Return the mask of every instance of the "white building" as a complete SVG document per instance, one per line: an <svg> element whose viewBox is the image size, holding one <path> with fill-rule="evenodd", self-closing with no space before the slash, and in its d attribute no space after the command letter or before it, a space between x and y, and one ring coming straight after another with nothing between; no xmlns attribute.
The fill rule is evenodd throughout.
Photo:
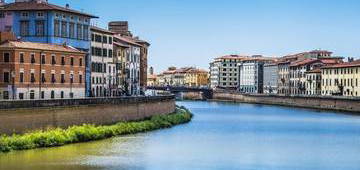
<svg viewBox="0 0 360 170"><path fill-rule="evenodd" d="M115 35L114 37L115 41L120 42L129 46L126 50L125 54L126 58L125 59L125 75L126 73L125 80L125 85L124 85L127 95L140 95L140 89L141 91L140 82L140 52L142 45L139 44L135 42L136 41L129 37L123 37L119 35Z"/></svg>
<svg viewBox="0 0 360 170"><path fill-rule="evenodd" d="M91 30L91 81L92 97L98 97L113 96L115 88L116 79L116 75L113 51L113 33L107 30L92 26L90 30Z"/></svg>

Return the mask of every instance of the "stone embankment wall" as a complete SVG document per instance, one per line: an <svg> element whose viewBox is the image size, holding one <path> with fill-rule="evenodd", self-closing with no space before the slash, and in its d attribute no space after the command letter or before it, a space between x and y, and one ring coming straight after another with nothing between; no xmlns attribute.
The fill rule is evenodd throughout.
<svg viewBox="0 0 360 170"><path fill-rule="evenodd" d="M239 102L249 103L262 104L279 105L297 107L320 109L334 110L338 111L353 112L360 115L360 99L354 99L335 97L300 97L269 95L256 95L242 94L234 92L214 92L213 97L214 100L219 100Z"/></svg>
<svg viewBox="0 0 360 170"><path fill-rule="evenodd" d="M30 131L57 127L66 128L75 125L89 124L102 125L108 125L123 121L132 121L141 120L156 115L162 115L171 113L175 111L175 96L157 96L155 97L135 97L113 98L106 99L104 98L56 100L23 101L0 101L0 134L24 133Z"/></svg>
<svg viewBox="0 0 360 170"><path fill-rule="evenodd" d="M204 99L203 95L199 92L184 92L183 95L183 99L186 100L204 100Z"/></svg>

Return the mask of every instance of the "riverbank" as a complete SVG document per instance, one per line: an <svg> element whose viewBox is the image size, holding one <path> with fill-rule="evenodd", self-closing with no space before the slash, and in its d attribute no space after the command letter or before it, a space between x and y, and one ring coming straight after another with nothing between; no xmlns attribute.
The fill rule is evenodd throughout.
<svg viewBox="0 0 360 170"><path fill-rule="evenodd" d="M117 124L108 126L98 126L87 124L80 126L74 126L67 129L63 129L59 128L45 131L39 131L28 133L21 135L16 135L8 136L4 135L0 137L0 152L7 152L15 150L23 150L39 148L50 147L62 146L68 144L85 142L104 139L116 136L126 135L145 132L172 127L176 125L183 124L190 122L193 116L190 111L183 107L177 107L175 112L171 114L167 115L157 115L150 118L142 121L130 122L121 122Z"/></svg>
<svg viewBox="0 0 360 170"><path fill-rule="evenodd" d="M315 109L330 110L337 111L350 112L356 114L360 114L360 98L331 97L324 96L322 97L314 96L282 96L276 95L254 94L245 94L234 92L214 92L212 101L227 101L244 103L259 104L276 105L292 107L308 108Z"/></svg>

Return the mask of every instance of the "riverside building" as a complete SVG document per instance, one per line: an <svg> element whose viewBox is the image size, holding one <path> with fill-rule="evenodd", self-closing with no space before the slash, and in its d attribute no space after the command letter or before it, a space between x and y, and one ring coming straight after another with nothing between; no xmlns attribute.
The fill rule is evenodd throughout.
<svg viewBox="0 0 360 170"><path fill-rule="evenodd" d="M93 26L91 26L91 83L91 93L93 97L116 96L116 88L117 90L116 81L116 64L114 63L113 44L113 33L107 30Z"/></svg>
<svg viewBox="0 0 360 170"><path fill-rule="evenodd" d="M90 20L98 17L82 12L71 9L69 5L63 7L49 3L47 0L16 0L12 3L4 3L0 9L0 32L14 32L16 36L21 38L21 40L25 41L45 43L56 44L66 44L76 48L87 53L85 60L86 68L86 77L87 83L91 81L90 73L91 63L88 53L90 53L90 41L89 37L90 29ZM90 84L86 84L87 96L90 96L91 89Z"/></svg>
<svg viewBox="0 0 360 170"><path fill-rule="evenodd" d="M81 98L85 97L85 53L73 47L64 45L56 45L18 41L5 41L0 46L0 98L5 100L10 99L16 100L31 99L51 99L74 98Z"/></svg>
<svg viewBox="0 0 360 170"><path fill-rule="evenodd" d="M243 93L263 93L264 81L263 82L264 70L264 64L266 64L274 62L274 59L267 58L260 56L253 56L242 60L238 65L238 71L239 69L238 76L238 90Z"/></svg>
<svg viewBox="0 0 360 170"><path fill-rule="evenodd" d="M227 55L229 56L224 56L217 58L215 58L213 62L210 63L210 86L211 88L230 89L236 90L238 87L238 65L243 59L248 57L249 56L233 55Z"/></svg>
<svg viewBox="0 0 360 170"><path fill-rule="evenodd" d="M321 93L325 96L339 96L356 97L360 97L360 60L355 61L351 62L337 64L329 66L326 66L321 68L322 84Z"/></svg>
<svg viewBox="0 0 360 170"><path fill-rule="evenodd" d="M271 63L269 64L265 64L264 66L263 83L264 89L263 89L265 94L277 94L278 92L278 78L279 74L278 64L276 63Z"/></svg>

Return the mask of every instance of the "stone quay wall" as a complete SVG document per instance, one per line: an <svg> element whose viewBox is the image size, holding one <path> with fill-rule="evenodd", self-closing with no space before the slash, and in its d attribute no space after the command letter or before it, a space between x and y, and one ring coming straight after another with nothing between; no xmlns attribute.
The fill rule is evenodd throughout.
<svg viewBox="0 0 360 170"><path fill-rule="evenodd" d="M333 97L316 97L294 96L290 96L268 95L258 95L242 94L235 92L214 92L213 96L213 100L231 101L236 102L250 103L261 104L278 105L294 107L298 107L320 109L331 110L348 112L352 112L360 115L360 99L353 98Z"/></svg>
<svg viewBox="0 0 360 170"><path fill-rule="evenodd" d="M25 101L0 101L0 134L24 133L36 130L43 130L56 127L65 128L70 126L86 124L105 125L109 125L124 121L135 121L145 119L155 115L162 115L172 113L175 111L175 98L172 94L168 96L138 97L106 98L72 99L56 100L37 100L33 101L29 100Z"/></svg>

